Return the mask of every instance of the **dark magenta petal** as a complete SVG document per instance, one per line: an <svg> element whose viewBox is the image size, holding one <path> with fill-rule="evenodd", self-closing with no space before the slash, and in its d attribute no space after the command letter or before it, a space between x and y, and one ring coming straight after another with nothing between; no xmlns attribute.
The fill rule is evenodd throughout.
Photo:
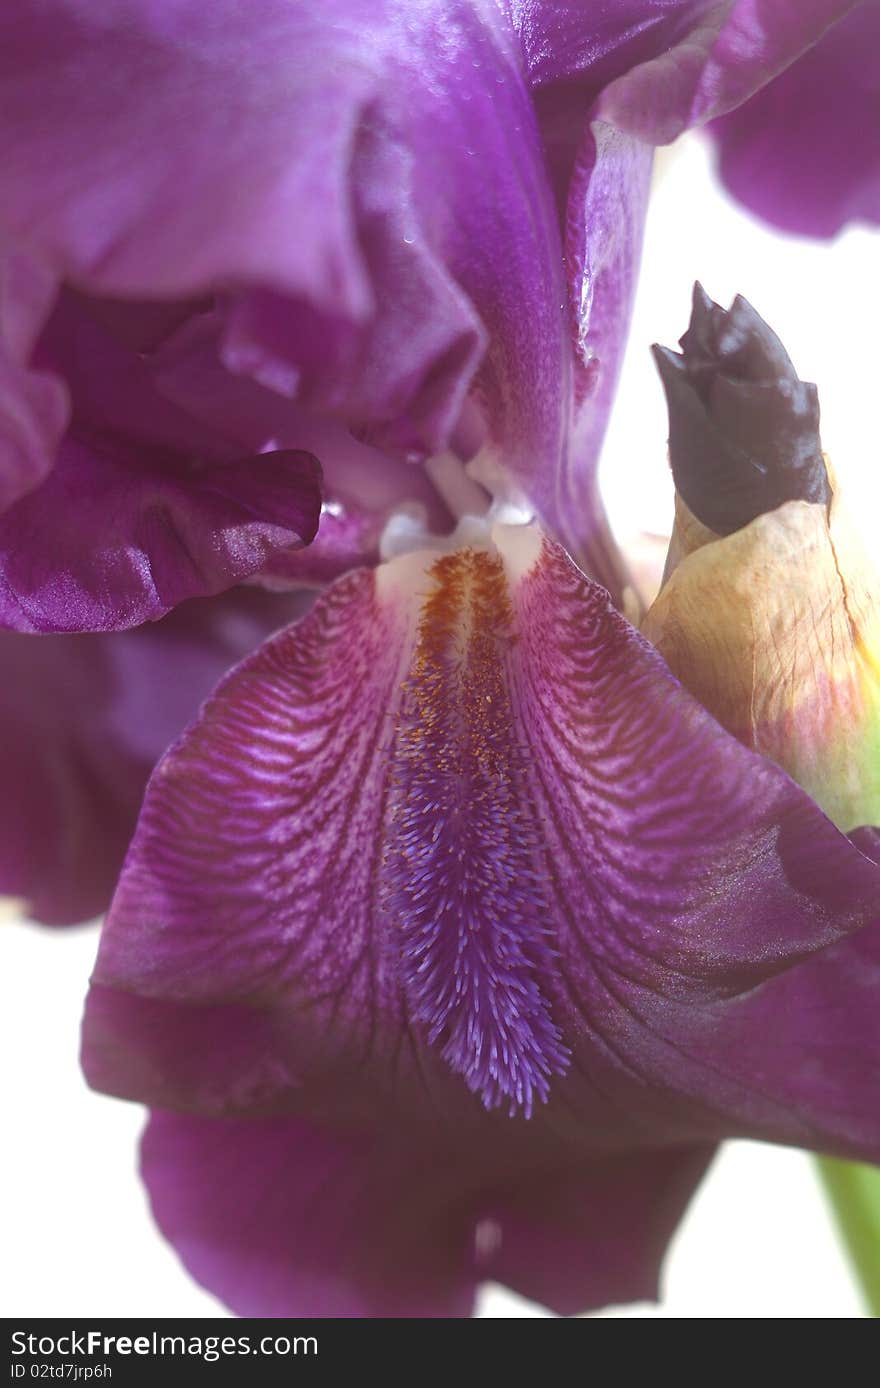
<svg viewBox="0 0 880 1388"><path fill-rule="evenodd" d="M150 1102L208 1112L246 1112L257 1072L261 1107L358 1117L396 1108L403 1092L414 1123L442 1111L473 1132L508 1130L515 1146L554 1132L588 1151L625 1137L654 1143L706 1133L651 1050L666 1055L665 1016L698 1016L790 970L876 916L880 873L782 772L729 737L680 687L654 652L558 550L519 528L495 530L499 549L410 557L337 583L302 623L281 634L229 676L154 777L101 944L85 1035L85 1065L94 1084ZM210 1065L214 1038L228 1005L266 1020L243 1041L247 1073ZM199 1060L179 1070L155 1033L164 1008L173 1028L188 1028ZM705 1072L704 1103L715 1104L710 1072Z"/></svg>
<svg viewBox="0 0 880 1388"><path fill-rule="evenodd" d="M6 793L0 806L0 894L22 898L30 915L46 924L64 924L90 919L106 910L136 821L146 781L157 760L194 715L200 703L226 669L297 612L301 599L271 595L252 589L185 604L161 621L126 632L100 635L28 635L0 632L0 752Z"/></svg>
<svg viewBox="0 0 880 1388"><path fill-rule="evenodd" d="M638 1069L642 1084L666 1087L679 1122L708 1135L724 1133L762 1137L865 1161L880 1162L880 1124L878 1120L876 1077L880 1066L880 1017L876 1003L880 984L880 923L874 923L787 970L748 993L701 1006L689 1006L632 989L618 992L618 1043L639 1058Z"/></svg>
<svg viewBox="0 0 880 1388"><path fill-rule="evenodd" d="M627 1151L586 1161L574 1169L546 1170L499 1193L490 1218L478 1231L488 1248L480 1266L483 1274L561 1315L573 1315L611 1304L660 1299L659 1276L668 1243L714 1152L711 1145Z"/></svg>
<svg viewBox="0 0 880 1388"><path fill-rule="evenodd" d="M512 7L514 22L522 38L530 84L539 90L576 80L593 94L616 77L667 50L691 32L707 5L695 0L614 0L613 4L598 5L589 0L514 0Z"/></svg>
<svg viewBox="0 0 880 1388"><path fill-rule="evenodd" d="M718 146L720 175L731 192L759 216L789 232L830 238L852 221L880 223L880 4L875 0L864 0L811 50L742 106L709 126Z"/></svg>
<svg viewBox="0 0 880 1388"><path fill-rule="evenodd" d="M409 1142L390 1131L378 1134L323 1131L299 1119L234 1122L158 1112L153 1115L143 1138L142 1167L159 1227L176 1249L189 1272L242 1316L403 1317L463 1317L471 1313L476 1280L469 1173L448 1154Z"/></svg>
<svg viewBox="0 0 880 1388"><path fill-rule="evenodd" d="M656 1297L660 1263L670 1236L710 1156L711 1148L670 1149L582 1162L575 1168L545 1166L527 1172L479 1153L465 1155L444 1144L427 1146L394 1128L354 1132L324 1130L295 1118L225 1122L160 1111L153 1113L142 1144L142 1169L158 1224L193 1276L241 1316L460 1317L470 1314L477 1281L497 1280L565 1315L608 1304Z"/></svg>
<svg viewBox="0 0 880 1388"><path fill-rule="evenodd" d="M0 516L0 625L21 631L107 631L157 618L185 598L217 593L258 572L283 565L315 534L321 502L318 465L301 447L273 444L269 420L236 415L231 404L218 408L226 393L215 379L213 410L202 399L195 411L162 390L160 345L176 326L180 305L149 313L145 305L120 306L64 291L38 323L35 304L14 323L23 352L40 368L29 375L71 402L72 418L55 460L57 434L48 412L42 422L54 432L41 455L42 481ZM18 274L16 284L36 296L35 277Z"/></svg>
<svg viewBox="0 0 880 1388"><path fill-rule="evenodd" d="M284 1040L268 1013L234 1003L193 1007L186 1003L128 993L94 984L88 995L86 1017L86 1061L90 1082L98 1089L117 1094L122 1084L141 1095L149 1095L152 1105L179 1105L180 1095L186 1095L192 1108L199 1113L261 1115L289 1111L291 1091L297 1088L300 1078L283 1054Z"/></svg>
<svg viewBox="0 0 880 1388"><path fill-rule="evenodd" d="M214 595L263 570L278 554L286 554L309 542L316 532L321 501L319 465L309 453L266 453L239 461L183 470L175 457L165 466L151 453L147 467L132 447L101 437L66 441L47 481L0 516L0 625L22 632L98 631L125 628L159 617L187 598Z"/></svg>
<svg viewBox="0 0 880 1388"><path fill-rule="evenodd" d="M585 569L619 597L624 579L596 492L595 468L614 394L627 333L640 254L652 145L670 140L686 128L736 105L805 49L848 7L847 0L810 0L796 6L757 6L750 0L719 4L705 0L627 0L604 6L580 0L521 0L511 11L523 45L551 179L565 223L565 249L574 354L572 429L556 470L536 471L527 489L545 522Z"/></svg>
<svg viewBox="0 0 880 1388"><path fill-rule="evenodd" d="M124 1002L128 993L177 1002L256 1003L270 1011L281 998L283 1026L311 1028L311 1017L288 1005L289 987L321 1000L319 1030L328 1044L324 1055L304 1036L318 1071L339 1068L357 1078L344 1053L352 1044L358 1053L378 1002L379 1044L385 1011L390 1010L393 1034L400 1020L399 982L385 969L373 887L382 851L378 830L386 772L390 719L408 636L406 603L381 600L373 574L361 572L339 581L317 604L311 617L259 651L253 675L241 667L221 684L204 717L154 783L156 792L141 819L141 848L120 888L95 983L120 989L121 1008L103 1010L100 1028L101 1066L97 1081L116 1092L127 1092L131 1061ZM228 1070L229 1099L218 1074L210 1091L214 1107L235 1107L236 1074ZM163 1074L159 1055L148 1069L156 1086L188 1085L172 1066ZM85 1035L86 1066L92 1072L93 1031L87 1017ZM228 851L230 838L246 849L247 870ZM189 827L171 840L167 831L178 812ZM131 954L133 916L142 920L141 942ZM202 1007L206 1038L216 1027L212 1010ZM205 800L198 812L190 795L199 780ZM277 1068L281 1078L301 1067L284 1059ZM338 1017L338 1026L328 1030L326 1012ZM200 816L199 842L189 839L197 821ZM280 1051L298 1043L280 1036ZM107 1031L119 1027L118 1048ZM249 938L245 952L235 942Z"/></svg>

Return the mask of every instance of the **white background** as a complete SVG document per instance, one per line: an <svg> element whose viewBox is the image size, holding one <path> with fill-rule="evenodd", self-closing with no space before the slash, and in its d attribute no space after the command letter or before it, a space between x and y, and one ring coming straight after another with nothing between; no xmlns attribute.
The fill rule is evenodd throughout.
<svg viewBox="0 0 880 1388"><path fill-rule="evenodd" d="M94 928L52 933L10 919L0 922L0 1029L4 1130L0 1204L0 1313L6 1316L223 1316L224 1308L190 1281L154 1230L134 1169L140 1110L90 1093L79 1076L76 1059L81 1002L97 943ZM879 234L852 230L830 247L775 236L729 204L713 185L707 149L691 136L662 158L648 228L642 280L622 387L603 460L603 484L614 524L622 537L668 529L672 495L665 460L666 419L663 398L647 348L655 340L674 346L687 324L692 281L699 277L712 297L725 304L742 291L783 338L801 375L820 384L825 440L839 474L860 496L868 528L880 502L880 432L877 428L880 302ZM691 1208L666 1263L664 1305L612 1308L601 1315L685 1318L851 1318L865 1315L809 1159L800 1153L740 1142L727 1145ZM491 1317L535 1316L544 1312L499 1289L484 1292L480 1312Z"/></svg>

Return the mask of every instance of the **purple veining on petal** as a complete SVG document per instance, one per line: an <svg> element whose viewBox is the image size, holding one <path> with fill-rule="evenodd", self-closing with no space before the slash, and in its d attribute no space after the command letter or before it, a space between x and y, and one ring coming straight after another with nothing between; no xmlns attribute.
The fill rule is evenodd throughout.
<svg viewBox="0 0 880 1388"><path fill-rule="evenodd" d="M504 662L514 636L506 576L499 558L483 551L463 550L439 558L428 571L431 590L423 602L418 632L398 720L384 870L387 909L401 931L404 990L415 1020L427 1029L428 1039L490 1108L507 1102L511 1114L520 1109L530 1117L534 1101L547 1101L550 1077L566 1071L569 1055L551 1015L541 977L553 966L548 926L552 916L541 870L537 829L524 802L524 752L516 738Z"/></svg>
<svg viewBox="0 0 880 1388"><path fill-rule="evenodd" d="M309 594L270 595L255 588L240 588L211 599L198 599L180 606L162 620L122 632L32 635L0 630L0 754L5 792L0 804L0 893L22 898L28 914L42 923L57 925L85 921L102 913L109 904L151 770L229 666L306 609Z"/></svg>
<svg viewBox="0 0 880 1388"><path fill-rule="evenodd" d="M540 560L513 592L519 640L512 672L512 698L531 748L536 816L543 822L545 850L559 914L556 941L581 976L582 997L590 994L590 970L598 959L651 986L655 962L677 973L675 988L701 996L741 990L863 925L876 898L877 875L799 788L770 762L738 745L681 687L657 654L611 605L601 589L587 582L560 548L545 542ZM742 891L749 880L748 910Z"/></svg>
<svg viewBox="0 0 880 1388"><path fill-rule="evenodd" d="M399 986L390 965L387 941L378 938L372 893L379 860L378 825L383 806L385 763L392 726L388 715L399 681L405 630L396 604L379 601L373 574L359 572L337 582L303 621L279 634L221 682L181 745L158 769L138 830L147 855L131 863L115 899L112 915L160 928L156 948L140 956L146 990L163 992L169 980L176 995L210 1001L219 984L240 998L279 999L291 1014L313 1012L328 1027L332 1016L341 1036L375 1006L398 1013ZM104 935L100 982L118 984L127 968L124 933L109 929ZM227 840L242 853L217 854L218 843Z"/></svg>
<svg viewBox="0 0 880 1388"><path fill-rule="evenodd" d="M391 1120L399 1114L431 1133L451 1125L468 1141L555 1148L563 1139L582 1152L710 1139L741 1129L740 1113L750 1112L763 1137L797 1131L780 1097L793 1090L790 1076L774 1070L762 1100L746 1105L734 1058L717 1051L711 1068L689 1067L688 1094L676 1088L673 1033L691 1016L709 1029L766 981L785 975L796 997L801 967L876 916L878 871L780 770L730 737L679 685L657 654L559 550L523 527L496 527L492 533L506 569L516 640L505 644L504 673L514 731L515 809L527 824L524 839L541 847L541 897L528 890L536 917L516 940L533 972L503 959L504 986L532 978L541 998L524 1039L532 1076L549 1057L547 1017L573 1057L527 1123L486 1108L464 1074L480 1079L482 1059L454 1050L468 1030L468 999L460 992L447 1036L427 1039L456 982L416 975L415 950L439 969L448 948L456 979L458 932L438 936L412 909L421 887L405 880L398 797L421 774L394 728L436 553L408 557L336 583L303 622L278 635L228 676L153 776L101 944L84 1034L84 1061L92 1081L116 1094L203 1113L289 1112L340 1124ZM819 1079L798 1081L797 1101L829 1148L853 1137L876 1149L876 1122L852 1114L849 1088L824 1118L811 1091L833 1085L836 1048L816 1045ZM499 825L478 822L488 847L468 844L481 873L499 861ZM448 781L435 787L479 820L481 805ZM241 1036L234 1048L222 1042L229 1007ZM453 724L467 732L462 702L453 684ZM171 1034L187 1038L187 1065L177 1063ZM498 990L496 1016L509 1026L508 993ZM416 857L431 852L428 835L415 835ZM403 892L391 911L381 881Z"/></svg>

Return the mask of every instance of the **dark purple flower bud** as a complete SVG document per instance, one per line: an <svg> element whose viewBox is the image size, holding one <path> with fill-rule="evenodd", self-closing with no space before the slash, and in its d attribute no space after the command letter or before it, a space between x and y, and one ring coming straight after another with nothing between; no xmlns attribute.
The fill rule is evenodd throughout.
<svg viewBox="0 0 880 1388"><path fill-rule="evenodd" d="M695 284L690 327L680 340L681 354L655 344L653 350L666 394L669 413L669 456L677 490L695 516L718 534L727 535L792 499L828 504L831 493L821 449L818 394L815 385L800 380L781 341L742 296L736 296L729 311L712 302L699 283Z"/></svg>

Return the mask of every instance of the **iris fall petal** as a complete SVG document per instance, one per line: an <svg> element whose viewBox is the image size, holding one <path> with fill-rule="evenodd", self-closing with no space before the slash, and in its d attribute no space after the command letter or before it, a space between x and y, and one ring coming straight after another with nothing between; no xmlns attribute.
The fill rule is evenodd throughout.
<svg viewBox="0 0 880 1388"><path fill-rule="evenodd" d="M673 1099L665 1115L662 1084L641 1092L658 1063L648 1043L670 1008L705 1010L795 966L874 917L878 899L878 868L837 832L783 773L730 738L672 679L659 659L557 549L528 530L501 527L494 547L408 557L337 583L302 623L276 638L231 674L154 776L102 942L85 1036L85 1065L102 1088L166 1106L246 1112L233 1072L209 1087L211 1037L227 1005L263 1020L248 1065L263 1046L261 1106L341 1116L394 1108L404 1088L415 1121L429 1122L433 1104L457 1113L467 1129L517 1112L534 1117L520 1132L551 1126L590 1146L622 1139L718 1135ZM172 1018L193 1004L201 1065L170 1073L166 1051L128 1012L164 1007Z"/></svg>
<svg viewBox="0 0 880 1388"><path fill-rule="evenodd" d="M710 1156L711 1148L670 1149L524 1173L513 1163L480 1164L444 1148L422 1146L394 1129L372 1134L319 1130L298 1118L232 1122L157 1111L151 1118L142 1145L142 1169L158 1224L193 1276L242 1316L455 1317L470 1315L478 1281L495 1279L565 1315L608 1303L656 1297L659 1266L669 1237Z"/></svg>
<svg viewBox="0 0 880 1388"><path fill-rule="evenodd" d="M126 633L35 636L0 631L0 757L4 770L5 795L0 803L0 894L21 898L29 915L46 924L66 924L91 919L106 910L136 820L146 782L155 763L184 727L226 668L297 613L299 600L292 596L273 596L251 589L184 605L162 621Z"/></svg>

